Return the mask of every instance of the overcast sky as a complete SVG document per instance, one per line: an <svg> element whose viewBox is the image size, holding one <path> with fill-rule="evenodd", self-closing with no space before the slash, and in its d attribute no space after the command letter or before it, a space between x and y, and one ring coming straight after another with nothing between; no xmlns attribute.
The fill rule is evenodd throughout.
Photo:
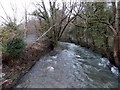
<svg viewBox="0 0 120 90"><path fill-rule="evenodd" d="M5 13L6 12L8 16L13 17L13 12L12 8L16 9L14 8L18 9L15 11L17 11L15 15L16 15L17 21L18 23L24 16L24 9L25 11L24 7L26 6L27 7L27 11L30 13L35 10L35 5L34 7L33 2L36 3L34 2L39 2L42 0L0 0L0 16L1 16L5 18L6 18L6 14ZM50 0L44 0L44 1L47 7L48 6L50 5L48 5L49 1ZM4 20L0 18L0 25L1 23L1 22ZM56 0L58 1L56 2L61 2L62 0ZM71 1L69 0L64 0L62 1ZM1 6L2 4L3 8ZM51 0L53 1L55 0ZM5 10L5 12L3 11ZM3 9L4 7L4 10Z"/></svg>
<svg viewBox="0 0 120 90"><path fill-rule="evenodd" d="M34 2L39 2L42 0L0 0L0 16L1 16L5 18L6 18L6 16L3 9L3 8L6 9L5 10L7 14L7 15L12 17L13 15L13 14L12 8L16 9L14 8L17 8L16 12L17 11L15 15L16 15L18 23L23 17L24 15L24 8L26 5L27 8L27 10L30 14L34 9L35 11L35 8L33 4L33 2L36 3ZM48 4L49 0L44 0L45 3L48 7L49 5ZM0 17L0 25L2 21L3 21ZM56 0L58 1L56 2L61 2L62 0ZM69 0L64 0L62 1L71 1ZM78 0L73 0L76 1L80 1ZM86 1L87 0L82 0L82 1ZM2 8L1 5L2 3L2 6L4 7ZM53 1L55 0L51 0ZM96 0L98 1L100 0ZM91 0L88 0L89 1Z"/></svg>
<svg viewBox="0 0 120 90"><path fill-rule="evenodd" d="M34 1L34 3L37 2L42 1L40 0L4 0L0 0L0 16L4 17L5 18L6 18L5 12L6 12L8 16L12 16L11 17L13 16L13 12L12 8L17 9L16 12L17 10L16 15L15 13L18 22L23 18L24 14L24 8L27 7L27 10L30 14L34 9L35 11L35 8L33 4L33 1ZM49 0L45 0L46 5L47 4ZM0 18L0 23L4 20ZM3 7L2 9L1 5L1 3ZM5 9L3 10L3 8ZM5 10L5 11L4 13L4 10Z"/></svg>

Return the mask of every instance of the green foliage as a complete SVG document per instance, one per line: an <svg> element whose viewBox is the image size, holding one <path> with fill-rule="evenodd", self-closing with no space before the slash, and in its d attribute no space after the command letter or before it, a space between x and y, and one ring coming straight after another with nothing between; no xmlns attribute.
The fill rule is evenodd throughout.
<svg viewBox="0 0 120 90"><path fill-rule="evenodd" d="M8 22L10 23L6 24L6 28L9 30L13 31L17 31L18 30L18 26L14 23L12 22Z"/></svg>
<svg viewBox="0 0 120 90"><path fill-rule="evenodd" d="M17 37L18 38L24 37L23 36L22 30L20 30L18 25L17 24L13 22L8 22L10 23L5 24L7 23L3 24L6 25L0 29L0 42L1 46L0 47L0 51L2 51L4 53L8 52L7 49L7 45L10 39L11 41L12 39Z"/></svg>
<svg viewBox="0 0 120 90"><path fill-rule="evenodd" d="M23 40L20 38L14 38L12 39L7 42L6 49L8 54L9 53L12 58L15 59L20 57L23 53L25 48L25 44Z"/></svg>
<svg viewBox="0 0 120 90"><path fill-rule="evenodd" d="M73 25L71 29L72 29L70 33L69 31L70 36L71 34L72 36L73 37L80 42L78 43L82 45L82 46L86 46L93 47L93 49L97 49L103 51L108 52L107 50L111 48L111 50L113 40L111 40L111 37L113 37L113 34L111 30L108 25L107 25L103 22L110 23L112 25L114 22L113 12L112 12L113 7L106 2L88 2L90 3L85 3L84 6L83 14L81 14L80 18L76 18L76 20L74 20ZM78 38L79 36L79 40Z"/></svg>
<svg viewBox="0 0 120 90"><path fill-rule="evenodd" d="M2 45L0 43L0 52L2 52Z"/></svg>

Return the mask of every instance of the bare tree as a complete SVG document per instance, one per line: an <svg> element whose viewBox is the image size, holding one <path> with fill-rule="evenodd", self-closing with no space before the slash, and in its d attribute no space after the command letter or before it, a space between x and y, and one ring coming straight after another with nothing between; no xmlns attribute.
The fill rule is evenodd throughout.
<svg viewBox="0 0 120 90"><path fill-rule="evenodd" d="M24 17L25 21L24 28L24 37L25 41L27 37L27 33L28 27L27 29L28 19L28 12L26 6L26 5L25 3L24 10Z"/></svg>
<svg viewBox="0 0 120 90"><path fill-rule="evenodd" d="M49 37L52 41L57 42L59 40L60 40L61 37L67 27L71 21L72 21L77 17L78 13L80 13L82 6L83 5L79 2L73 2L65 3L67 2L62 2L62 8L60 8L59 4L58 6L56 1L53 1L55 2L49 0L49 7L50 5L49 12L47 9L45 4L43 0L41 1L43 2L38 3L35 5L37 8L37 10L32 14L38 17L40 20L40 18L44 20L46 25L45 28L46 26L46 31L49 27L54 26L51 30L50 34L49 32Z"/></svg>

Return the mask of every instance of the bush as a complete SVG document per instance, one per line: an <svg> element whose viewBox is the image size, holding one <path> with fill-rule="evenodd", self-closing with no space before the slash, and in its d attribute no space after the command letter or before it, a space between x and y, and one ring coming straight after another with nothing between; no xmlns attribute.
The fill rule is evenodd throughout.
<svg viewBox="0 0 120 90"><path fill-rule="evenodd" d="M18 38L14 38L10 40L7 42L6 50L8 54L9 53L10 56L14 59L16 59L20 57L23 53L25 48L25 44L23 40L24 39Z"/></svg>

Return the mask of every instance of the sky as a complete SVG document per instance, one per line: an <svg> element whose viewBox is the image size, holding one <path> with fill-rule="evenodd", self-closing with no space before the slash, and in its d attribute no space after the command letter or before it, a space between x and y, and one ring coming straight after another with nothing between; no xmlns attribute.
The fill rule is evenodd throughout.
<svg viewBox="0 0 120 90"><path fill-rule="evenodd" d="M36 3L34 2L39 2L42 0L0 0L0 16L4 17L6 20L6 14L4 13L6 12L8 16L13 17L13 12L12 7L13 9L17 9L16 12L15 17L16 15L17 21L18 22L19 22L23 19L24 15L25 6L27 9L28 13L30 13L35 10L35 5L34 7L33 2ZM50 5L48 5L49 1L50 0L44 0L44 1L47 7L48 6ZM2 23L3 19L0 18L0 25ZM61 2L61 0L57 0L57 2ZM71 1L69 0L62 0L65 1ZM73 0L76 1L80 1L78 0ZM3 8L1 6L2 4ZM86 1L86 0L82 0L85 1ZM55 0L51 0L53 1ZM5 12L3 11L5 10ZM89 1L91 0L88 0ZM4 7L4 10L3 9Z"/></svg>
<svg viewBox="0 0 120 90"><path fill-rule="evenodd" d="M0 16L4 17L6 20L6 16L5 12L6 12L8 16L13 17L14 12L13 12L12 8L15 9L16 9L16 11L15 15L18 23L24 18L25 8L26 6L28 13L34 12L33 11L36 9L33 3L39 2L42 0L0 0ZM49 0L44 0L45 3L47 8L48 8L49 4ZM3 21L4 23L4 21L1 17L0 20L0 26ZM61 0L57 0L57 2L61 2ZM65 1L70 1L68 0L62 0ZM50 1L55 1L53 0L52 0ZM4 7L4 11L3 9Z"/></svg>
<svg viewBox="0 0 120 90"><path fill-rule="evenodd" d="M34 7L33 2L36 3L34 2L39 2L42 0L0 0L0 16L4 17L6 20L6 14L4 13L6 12L8 16L13 17L13 12L12 7L13 9L17 9L16 12L15 17L16 15L17 21L18 22L19 22L23 19L24 15L25 7L27 7L28 14L29 13L30 13L35 10L35 5ZM50 5L48 5L49 1L50 0L44 0L44 1L47 7L48 6ZM1 24L4 20L1 18L0 19L0 26ZM57 2L61 2L61 0L57 0ZM70 1L68 0L62 0L65 1ZM2 4L3 8L1 6ZM55 0L51 0L53 1ZM3 11L5 10L5 12ZM4 10L3 9L4 7Z"/></svg>
<svg viewBox="0 0 120 90"><path fill-rule="evenodd" d="M36 2L41 0L0 0L0 16L4 17L5 18L6 18L6 14L5 13L6 12L8 16L13 17L14 10L13 12L12 8L17 10L15 10L16 12L15 16L16 16L18 22L20 22L24 16L25 6L27 9L27 10L29 13L33 11L35 8L33 4L33 1ZM0 18L0 23L4 20ZM2 9L4 8L4 10ZM3 8L2 7L3 5ZM4 11L5 10L5 12Z"/></svg>
<svg viewBox="0 0 120 90"><path fill-rule="evenodd" d="M35 6L34 6L33 2L36 3L34 2L39 2L42 0L0 0L0 16L4 17L6 20L6 16L5 12L6 12L8 16L13 17L14 11L13 12L12 8L15 9L16 13L15 12L15 16L17 20L17 22L19 22L24 18L25 6L28 12L29 13L30 13L35 10ZM4 21L1 17L0 19L0 24ZM48 5L48 1L50 0L44 0L46 5L47 3ZM48 6L47 4L46 6ZM4 7L4 11L3 9Z"/></svg>

